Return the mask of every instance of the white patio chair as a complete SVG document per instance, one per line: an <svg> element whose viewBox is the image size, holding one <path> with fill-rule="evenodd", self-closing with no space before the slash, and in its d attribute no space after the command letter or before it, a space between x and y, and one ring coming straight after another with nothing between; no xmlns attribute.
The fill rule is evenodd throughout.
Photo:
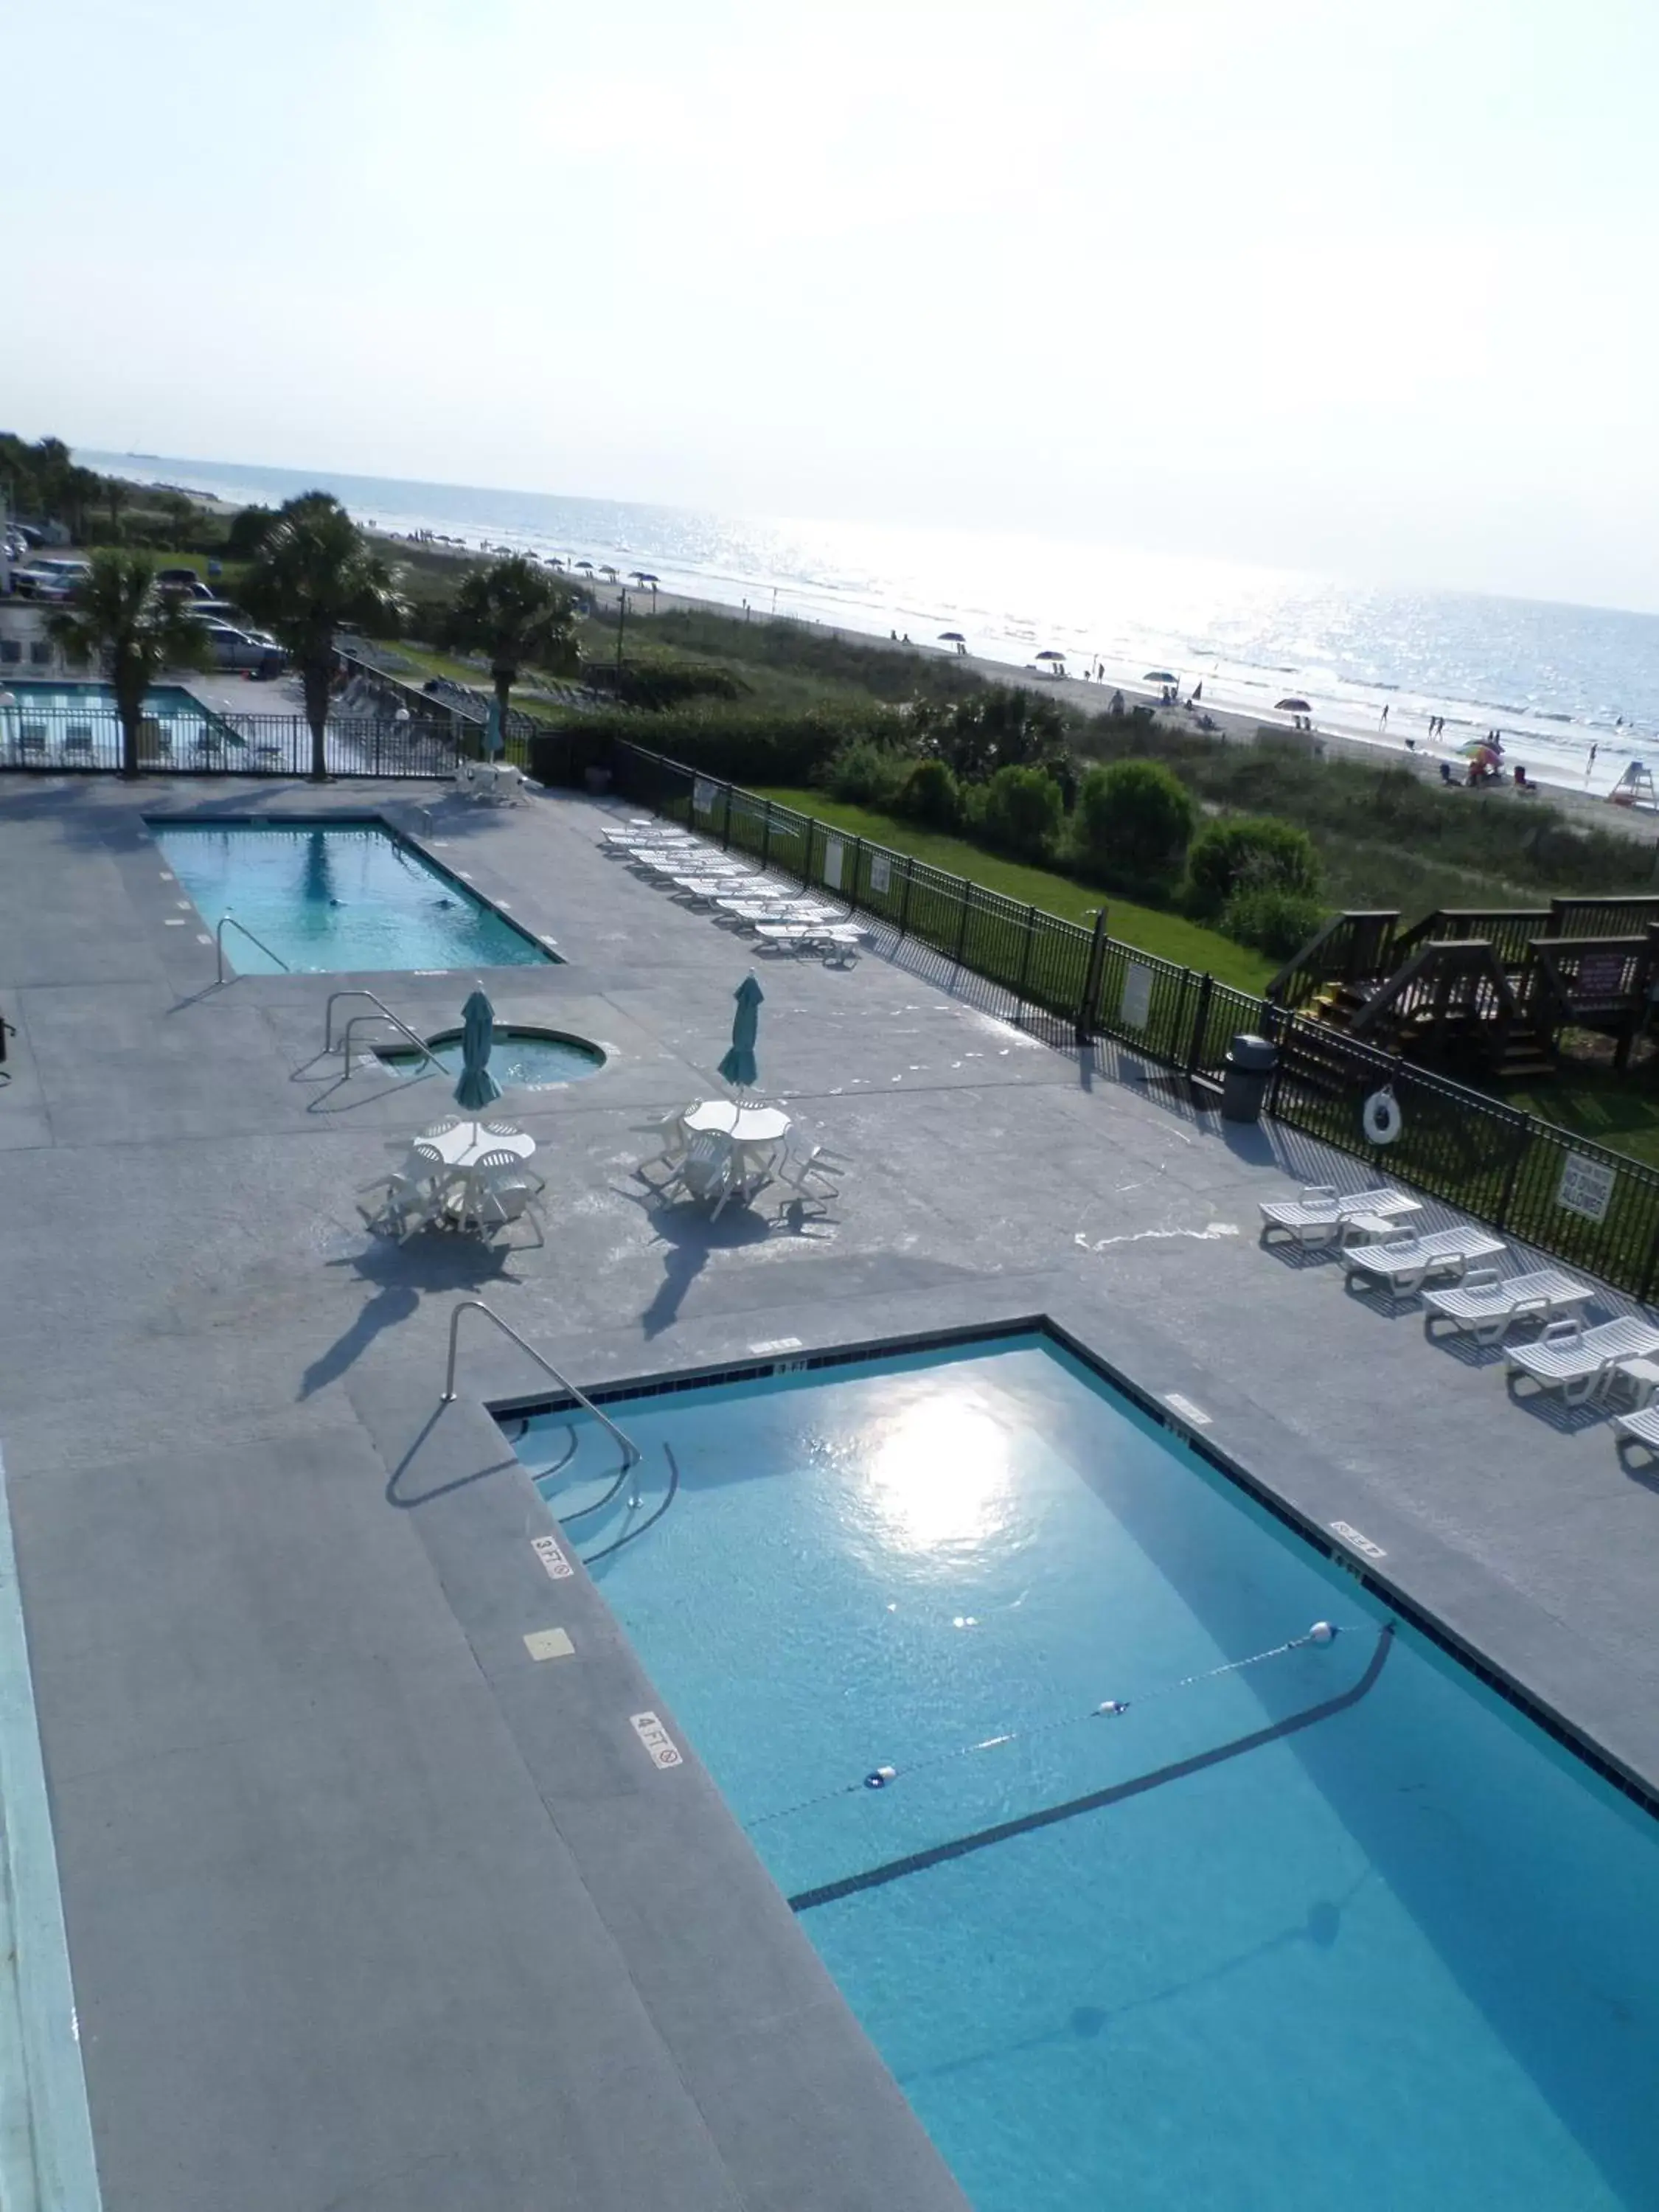
<svg viewBox="0 0 1659 2212"><path fill-rule="evenodd" d="M644 1178L646 1170L657 1165L677 1166L684 1157L689 1139L684 1120L687 1109L676 1107L649 1115L642 1123L635 1126L638 1133L659 1134L661 1139L660 1150L642 1160L634 1171Z"/></svg>
<svg viewBox="0 0 1659 2212"><path fill-rule="evenodd" d="M1468 1333L1478 1345L1498 1344L1510 1327L1523 1320L1550 1323L1568 1310L1593 1297L1593 1291L1556 1268L1547 1267L1501 1278L1494 1269L1470 1270L1455 1287L1423 1292L1425 1334L1433 1338L1436 1322L1449 1322L1454 1332Z"/></svg>
<svg viewBox="0 0 1659 2212"><path fill-rule="evenodd" d="M453 1174L435 1146L418 1139L411 1145L403 1166L362 1188L363 1194L379 1189L383 1194L379 1207L358 1206L372 1230L396 1235L401 1243L429 1223L441 1211L444 1190Z"/></svg>
<svg viewBox="0 0 1659 2212"><path fill-rule="evenodd" d="M1420 1202L1399 1191L1383 1186L1356 1193L1339 1194L1334 1186L1304 1186L1295 1200L1273 1200L1261 1201L1263 1243L1271 1243L1275 1232L1312 1248L1340 1237L1347 1224L1357 1217L1366 1216L1382 1220L1420 1212Z"/></svg>
<svg viewBox="0 0 1659 2212"><path fill-rule="evenodd" d="M840 1185L833 1170L845 1168L849 1163L830 1152L792 1122L775 1157L772 1172L775 1179L795 1193L796 1198L820 1205L840 1195Z"/></svg>
<svg viewBox="0 0 1659 2212"><path fill-rule="evenodd" d="M503 1150L483 1153L468 1180L468 1201L472 1220L487 1241L498 1227L505 1227L520 1219L528 1219L536 1231L538 1244L546 1243L538 1199L541 1182L529 1173L524 1162L514 1153Z"/></svg>
<svg viewBox="0 0 1659 2212"><path fill-rule="evenodd" d="M1506 1355L1506 1382L1511 1389L1523 1374L1539 1390L1559 1389L1566 1405L1582 1403L1607 1386L1620 1360L1647 1358L1659 1350L1659 1328L1632 1317L1622 1317L1586 1330L1577 1318L1551 1323L1537 1343L1512 1347Z"/></svg>
<svg viewBox="0 0 1659 2212"><path fill-rule="evenodd" d="M1616 1417L1614 1425L1617 1434L1617 1448L1622 1457L1627 1446L1632 1444L1638 1446L1652 1458L1659 1460L1659 1405L1650 1404L1639 1410Z"/></svg>
<svg viewBox="0 0 1659 2212"><path fill-rule="evenodd" d="M730 1136L725 1133L703 1131L691 1134L682 1159L659 1188L663 1195L678 1188L696 1201L712 1204L712 1218L716 1220L728 1201L740 1188L736 1149Z"/></svg>
<svg viewBox="0 0 1659 2212"><path fill-rule="evenodd" d="M1347 1246L1340 1256L1350 1288L1358 1282L1362 1289L1385 1285L1396 1298L1413 1295L1431 1275L1447 1274L1461 1279L1472 1261L1501 1256L1506 1249L1502 1240L1472 1224L1463 1224L1417 1237L1406 1233L1368 1244Z"/></svg>

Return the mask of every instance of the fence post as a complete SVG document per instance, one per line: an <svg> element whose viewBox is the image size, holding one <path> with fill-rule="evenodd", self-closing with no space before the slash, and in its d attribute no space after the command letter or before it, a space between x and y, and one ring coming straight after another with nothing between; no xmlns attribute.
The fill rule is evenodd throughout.
<svg viewBox="0 0 1659 2212"><path fill-rule="evenodd" d="M760 860L762 869L766 869L769 865L769 849L773 802L768 799L763 802L763 829Z"/></svg>
<svg viewBox="0 0 1659 2212"><path fill-rule="evenodd" d="M1076 1014L1074 1030L1075 1042L1082 1047L1091 1043L1094 1037L1094 1019L1102 986L1106 951L1108 909L1094 909L1093 933L1087 957L1085 984Z"/></svg>
<svg viewBox="0 0 1659 2212"><path fill-rule="evenodd" d="M856 912L858 908L858 890L864 842L862 836L855 836L853 842L851 868L851 888L844 895L847 898L849 912Z"/></svg>
<svg viewBox="0 0 1659 2212"><path fill-rule="evenodd" d="M722 818L721 843L723 849L729 849L733 787L728 782L725 786L725 799Z"/></svg>
<svg viewBox="0 0 1659 2212"><path fill-rule="evenodd" d="M1034 903L1027 908L1025 940L1016 990L1017 1008L1024 1005L1033 948L1037 909Z"/></svg>
<svg viewBox="0 0 1659 2212"><path fill-rule="evenodd" d="M908 917L914 878L915 859L908 854L905 858L905 873L897 924L899 936L902 940L908 933Z"/></svg>
<svg viewBox="0 0 1659 2212"><path fill-rule="evenodd" d="M958 878L962 885L961 914L953 963L959 968L963 962L970 911L972 886L968 878Z"/></svg>
<svg viewBox="0 0 1659 2212"><path fill-rule="evenodd" d="M1197 1003L1190 1036L1185 1072L1190 1076L1197 1071L1201 1057L1213 987L1213 976L1207 970L1200 975Z"/></svg>

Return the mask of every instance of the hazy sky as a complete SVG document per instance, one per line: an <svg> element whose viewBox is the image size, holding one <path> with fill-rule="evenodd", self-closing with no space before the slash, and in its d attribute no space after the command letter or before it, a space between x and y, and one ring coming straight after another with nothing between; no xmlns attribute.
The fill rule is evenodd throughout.
<svg viewBox="0 0 1659 2212"><path fill-rule="evenodd" d="M1658 343L1657 0L964 0L799 4L765 0L11 0L1 33L13 127L0 306L0 425L80 444L813 516L1015 528L1372 575L1659 608Z"/></svg>

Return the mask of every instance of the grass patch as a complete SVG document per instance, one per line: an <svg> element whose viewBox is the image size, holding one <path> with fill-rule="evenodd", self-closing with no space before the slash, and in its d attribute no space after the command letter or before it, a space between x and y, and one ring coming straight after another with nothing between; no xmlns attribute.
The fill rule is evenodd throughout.
<svg viewBox="0 0 1659 2212"><path fill-rule="evenodd" d="M1498 1093L1507 1104L1597 1144L1659 1169L1659 1093L1653 1089L1651 1071L1622 1074L1606 1069L1571 1068L1551 1083L1523 1087L1506 1087Z"/></svg>
<svg viewBox="0 0 1659 2212"><path fill-rule="evenodd" d="M399 638L396 641L372 641L388 659L404 664L388 668L386 673L418 684L436 677L447 678L488 696L493 694L493 683L487 668ZM514 686L510 694L512 707L538 719L548 720L553 711L546 702L526 696L523 686Z"/></svg>
<svg viewBox="0 0 1659 2212"><path fill-rule="evenodd" d="M1111 937L1180 965L1208 972L1221 981L1247 992L1259 991L1279 964L1198 924L1084 887L1048 870L1002 859L957 837L930 832L872 810L845 804L809 789L760 787L763 795L857 836L907 854L1019 902L1089 927L1093 908L1106 905Z"/></svg>

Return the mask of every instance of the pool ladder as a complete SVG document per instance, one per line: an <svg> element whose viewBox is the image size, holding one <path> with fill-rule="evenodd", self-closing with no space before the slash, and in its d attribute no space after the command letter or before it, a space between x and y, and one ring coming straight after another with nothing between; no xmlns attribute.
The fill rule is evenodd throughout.
<svg viewBox="0 0 1659 2212"><path fill-rule="evenodd" d="M624 1456L622 1472L625 1475L638 1467L643 1455L641 1449L605 1413L483 1301L475 1298L461 1300L453 1311L450 1325L446 1383L440 1403L447 1405L455 1401L459 1330L462 1316L467 1310L477 1310L526 1353L617 1442ZM636 1510L640 1501L636 1486L629 1506Z"/></svg>
<svg viewBox="0 0 1659 2212"><path fill-rule="evenodd" d="M386 1005L374 992L360 987L334 990L326 1001L324 1055L340 1048L343 1054L343 1074L349 1075L352 1033L358 1023L383 1018L416 1049L427 1062L441 1074L448 1073L425 1041ZM377 1012L374 1014L356 1013L348 1020L343 1038L337 1047L333 1034L334 1007L340 1000L352 998L368 1000Z"/></svg>
<svg viewBox="0 0 1659 2212"><path fill-rule="evenodd" d="M227 927L234 927L276 963L282 972L291 973L290 966L227 909L218 923L216 932L216 942L217 958L217 982L222 985L226 980L226 975L223 939Z"/></svg>

